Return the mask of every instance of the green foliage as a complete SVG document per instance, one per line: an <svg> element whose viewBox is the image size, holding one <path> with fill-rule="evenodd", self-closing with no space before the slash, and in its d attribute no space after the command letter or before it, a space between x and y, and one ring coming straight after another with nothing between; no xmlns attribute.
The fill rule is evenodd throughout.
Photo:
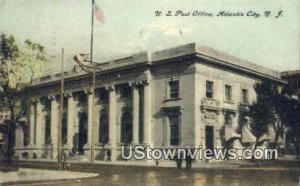
<svg viewBox="0 0 300 186"><path fill-rule="evenodd" d="M276 104L277 110L280 116L280 118L288 127L295 128L298 126L299 126L300 118L300 104L299 100L292 98L292 96L284 92L282 95L277 97Z"/></svg>
<svg viewBox="0 0 300 186"><path fill-rule="evenodd" d="M43 46L38 43L35 43L27 39L21 47L17 45L15 40L13 36L8 36L2 33L0 36L0 101L0 108L8 108L12 113L12 118L10 119L15 119L16 108L19 111L23 104L27 101L26 96L30 94L30 87L34 78L41 76L43 74L47 73L45 66L47 65L48 61L47 55ZM17 98L17 92L22 90L22 95Z"/></svg>
<svg viewBox="0 0 300 186"><path fill-rule="evenodd" d="M0 37L0 60L1 64L5 63L8 60L14 60L18 57L19 53L19 49L17 45L15 44L15 40L13 36L11 36L7 37L5 34L1 34Z"/></svg>
<svg viewBox="0 0 300 186"><path fill-rule="evenodd" d="M7 145L8 146L7 151L8 157L12 157L13 153L13 149L15 137L15 131L17 123L20 117L25 116L28 109L29 104L30 87L32 84L33 79L39 76L45 72L44 68L48 61L47 56L45 52L44 47L27 39L24 43L24 46L18 46L13 36L8 36L2 33L0 36L0 109L8 109L11 114L11 118L5 121L7 130L5 131L8 140Z"/></svg>
<svg viewBox="0 0 300 186"><path fill-rule="evenodd" d="M276 101L277 107L277 111L279 114L280 118L283 122L288 128L288 134L289 138L299 138L300 136L300 104L299 100L295 99L284 90L284 92L281 97L279 95Z"/></svg>
<svg viewBox="0 0 300 186"><path fill-rule="evenodd" d="M259 83L257 83L254 87L255 90L257 95L257 101L253 104L249 106L249 115L252 121L250 126L254 135L259 138L262 135L267 133L268 131L268 126L276 122L276 106L275 102L277 95L277 91L278 89L276 84L270 81L266 80Z"/></svg>
<svg viewBox="0 0 300 186"><path fill-rule="evenodd" d="M278 146L278 140L281 135L282 138L286 129L289 129L288 135L297 139L300 134L300 113L300 103L298 99L293 99L291 95L288 95L292 92L289 90L284 88L283 91L279 92L279 86L274 82L265 80L257 84L254 86L257 96L257 101L253 105L249 106L249 115L251 119L251 125L252 133L258 138L264 134L268 133L269 127L273 128L276 134L275 138L274 147Z"/></svg>

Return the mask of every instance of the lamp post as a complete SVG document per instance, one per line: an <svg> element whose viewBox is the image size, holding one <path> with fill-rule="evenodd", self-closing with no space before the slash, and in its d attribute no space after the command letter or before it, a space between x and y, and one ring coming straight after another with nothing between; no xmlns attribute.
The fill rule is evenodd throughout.
<svg viewBox="0 0 300 186"><path fill-rule="evenodd" d="M73 59L82 70L88 73L91 73L92 75L92 83L91 87L92 101L92 108L91 113L92 127L91 134L87 134L90 135L91 135L91 162L94 162L94 138L95 116L95 101L94 103L95 93L96 75L96 70L102 70L101 68L97 68L96 65L96 64L100 64L99 63L88 60L87 59L87 54L76 54ZM92 64L91 66L83 64L83 62L88 62ZM92 68L92 71L85 69L87 68Z"/></svg>

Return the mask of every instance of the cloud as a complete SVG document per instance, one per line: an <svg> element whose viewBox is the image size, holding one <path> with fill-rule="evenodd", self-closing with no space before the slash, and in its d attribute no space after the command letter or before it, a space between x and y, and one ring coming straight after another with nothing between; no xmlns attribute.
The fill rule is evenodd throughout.
<svg viewBox="0 0 300 186"><path fill-rule="evenodd" d="M188 26L180 25L167 19L156 19L144 26L137 29L136 30L137 37L128 40L124 42L118 46L123 49L117 52L120 54L126 55L141 51L152 49L156 50L160 50L164 48L164 44L157 44L157 42L166 41L167 44L173 36L177 41L173 44L181 45L187 43L182 36L193 33L194 32L193 28Z"/></svg>
<svg viewBox="0 0 300 186"><path fill-rule="evenodd" d="M170 21L171 20L161 19L160 20L156 20L149 24L149 30L151 30L153 32L161 32L166 36L177 36L185 34L193 33L193 29L190 27L186 27L178 25L178 23Z"/></svg>
<svg viewBox="0 0 300 186"><path fill-rule="evenodd" d="M182 41L179 41L175 44L180 45L184 45L188 43L184 40L180 40Z"/></svg>

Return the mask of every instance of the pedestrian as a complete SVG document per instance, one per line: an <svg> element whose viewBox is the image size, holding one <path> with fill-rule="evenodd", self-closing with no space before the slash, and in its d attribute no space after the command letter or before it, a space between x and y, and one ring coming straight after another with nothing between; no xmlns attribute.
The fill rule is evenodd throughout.
<svg viewBox="0 0 300 186"><path fill-rule="evenodd" d="M73 148L70 150L69 151L69 157L74 157Z"/></svg>
<svg viewBox="0 0 300 186"><path fill-rule="evenodd" d="M111 151L109 150L106 151L107 159L106 161L111 161Z"/></svg>
<svg viewBox="0 0 300 186"><path fill-rule="evenodd" d="M177 169L181 169L182 165L182 158L179 153L178 153L175 158L176 162Z"/></svg>
<svg viewBox="0 0 300 186"><path fill-rule="evenodd" d="M192 159L191 154L190 156L191 150L189 154L189 151L186 151L186 160L185 158L186 162L186 168L187 170L191 170L192 166Z"/></svg>
<svg viewBox="0 0 300 186"><path fill-rule="evenodd" d="M62 166L63 170L66 170L66 156L64 152L62 155L63 162Z"/></svg>
<svg viewBox="0 0 300 186"><path fill-rule="evenodd" d="M69 162L67 165L67 170L70 171L71 170L71 166Z"/></svg>

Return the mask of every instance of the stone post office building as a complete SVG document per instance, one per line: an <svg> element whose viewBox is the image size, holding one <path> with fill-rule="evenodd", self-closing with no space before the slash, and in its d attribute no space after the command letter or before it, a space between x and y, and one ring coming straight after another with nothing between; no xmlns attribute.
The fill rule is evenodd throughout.
<svg viewBox="0 0 300 186"><path fill-rule="evenodd" d="M227 140L235 137L234 146L238 147L241 143L252 143L256 138L250 133L247 117L243 118L242 130L238 130L240 104L246 106L255 101L256 97L253 85L262 79L269 79L279 83L283 83L278 72L240 59L222 52L193 43L152 53L146 52L137 53L127 57L99 64L96 68L102 68L96 72L96 87L95 96L91 95L92 74L82 71L77 72L73 71L65 72L65 88L62 124L62 142L64 151L68 153L72 148L81 155L90 158L91 144L94 143L96 160L106 160L107 151L111 152L112 161L120 160L121 145L141 144L156 148L171 147L196 147L200 145L204 148L222 148ZM15 149L17 154L25 154L30 158L57 158L57 146L59 115L60 78L61 74L43 77L34 81L30 113L28 117L29 143L24 145L22 131L18 131L20 140ZM94 106L94 124L91 114Z"/></svg>

